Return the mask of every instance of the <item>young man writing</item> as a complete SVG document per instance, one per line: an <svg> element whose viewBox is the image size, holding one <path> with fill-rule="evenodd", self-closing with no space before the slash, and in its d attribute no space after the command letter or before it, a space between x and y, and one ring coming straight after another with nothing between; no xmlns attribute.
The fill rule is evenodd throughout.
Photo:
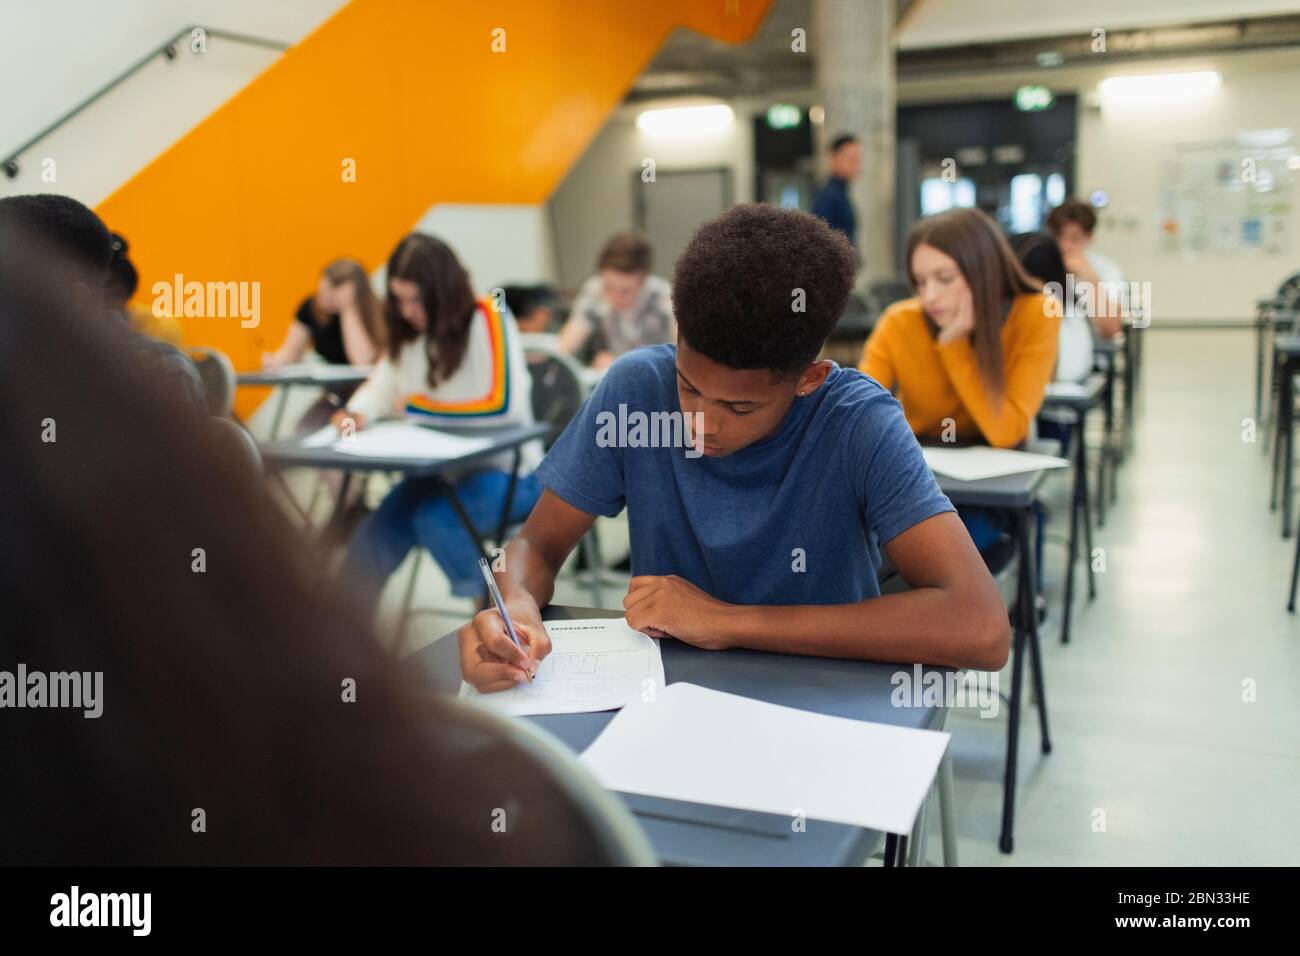
<svg viewBox="0 0 1300 956"><path fill-rule="evenodd" d="M1010 648L1007 615L994 583L948 499L941 494L895 399L865 375L815 359L847 300L854 276L854 252L843 235L805 213L752 204L736 207L701 227L677 263L672 292L679 344L638 349L616 362L537 470L546 491L508 550L497 582L526 649L515 648L496 610L483 611L458 632L463 675L482 692L500 690L529 679L551 648L538 610L551 600L557 570L597 517L628 509L633 577L624 605L631 626L653 636L670 636L706 649L741 647L789 653L998 670ZM622 447L600 431L622 404L626 415L683 412L696 448ZM881 546L913 590L880 597L877 581Z"/></svg>

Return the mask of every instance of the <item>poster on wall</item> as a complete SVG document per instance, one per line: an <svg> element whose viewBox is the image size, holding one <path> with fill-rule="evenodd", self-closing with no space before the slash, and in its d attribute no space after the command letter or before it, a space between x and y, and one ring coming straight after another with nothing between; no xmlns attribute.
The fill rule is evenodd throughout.
<svg viewBox="0 0 1300 956"><path fill-rule="evenodd" d="M1159 210L1158 248L1160 252L1187 254L1242 251L1278 255L1290 253L1294 219L1295 185L1300 173L1300 154L1291 128L1240 131L1223 140L1176 144L1170 148L1163 169Z"/></svg>

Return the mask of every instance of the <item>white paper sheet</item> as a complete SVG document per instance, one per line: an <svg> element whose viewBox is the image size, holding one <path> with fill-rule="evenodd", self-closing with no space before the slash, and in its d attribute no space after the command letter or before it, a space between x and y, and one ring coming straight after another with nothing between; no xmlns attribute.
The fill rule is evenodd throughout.
<svg viewBox="0 0 1300 956"><path fill-rule="evenodd" d="M926 461L933 473L960 480L976 480L1040 470L1068 467L1070 462L1063 458L984 446L974 446L958 448L947 448L935 446L923 446L922 450Z"/></svg>
<svg viewBox="0 0 1300 956"><path fill-rule="evenodd" d="M353 381L360 377L368 377L371 370L370 366L335 365L323 362L307 362L303 361L263 370L263 374L277 378L293 378L308 377L320 382L328 382L340 380Z"/></svg>
<svg viewBox="0 0 1300 956"><path fill-rule="evenodd" d="M623 792L791 816L803 813L809 818L908 834L933 780L950 735L811 713L677 682L667 687L652 704L637 699L624 707L579 759L605 787Z"/></svg>
<svg viewBox="0 0 1300 956"><path fill-rule="evenodd" d="M338 442L340 437L339 430L331 423L323 427L300 440L300 444L304 447L326 447L331 446Z"/></svg>
<svg viewBox="0 0 1300 956"><path fill-rule="evenodd" d="M495 693L481 694L469 684L462 682L459 697L472 699L512 715L527 715L595 712L621 708L630 701L661 694L664 686L664 671L658 642L631 628L623 618L552 621L545 624L553 648L552 653L544 658L533 682Z"/></svg>
<svg viewBox="0 0 1300 956"><path fill-rule="evenodd" d="M1046 387L1045 394L1047 398L1058 398L1067 399L1072 398L1081 399L1087 396L1089 389L1088 383L1067 382L1060 381L1049 383Z"/></svg>
<svg viewBox="0 0 1300 956"><path fill-rule="evenodd" d="M469 437L445 433L434 429L400 421L378 422L347 437L336 440L332 447L340 453L365 457L429 460L448 460L458 458L491 446L491 439L482 437Z"/></svg>

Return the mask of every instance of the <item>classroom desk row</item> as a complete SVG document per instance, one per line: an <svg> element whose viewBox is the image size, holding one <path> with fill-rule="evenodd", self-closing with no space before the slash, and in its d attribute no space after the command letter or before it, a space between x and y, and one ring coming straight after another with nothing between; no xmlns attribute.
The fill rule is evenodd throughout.
<svg viewBox="0 0 1300 956"><path fill-rule="evenodd" d="M895 708L889 702L889 677L898 665L772 655L749 651L704 652L673 640L663 644L666 677L818 712L913 727L942 727L941 708ZM624 795L665 863L854 863L882 849L887 866L903 863L908 837L819 822L796 840L786 819L716 807L685 806L634 795ZM1014 515L1016 569L1007 746L1000 849L1013 851L1018 744L1026 666L1035 685L1042 753L1051 752L1037 611L1033 527L1035 502L1046 473L1032 472L978 481L957 481L941 477L938 484L955 506L996 507ZM1107 497L1113 500L1116 467L1124 440L1115 436L1118 425L1131 421L1134 353L1123 343L1102 347L1109 357L1108 371L1077 387L1055 390L1044 403L1072 410L1074 473L1062 640L1068 642L1073 603L1073 585L1081 541L1085 555L1091 555L1092 543L1086 428L1089 414L1101 407L1107 416L1097 478L1099 519ZM375 459L343 454L327 447L304 447L298 439L276 440L262 446L263 461L273 477L290 468L337 470L345 475L327 530L339 521L352 477L369 471L436 476L506 451L513 451L517 479L520 445L547 433L546 424L470 434L491 436L492 444L473 455L453 460ZM453 692L460 682L454 638L439 640L411 657L436 687ZM595 714L535 718L576 751L586 748L613 715ZM266 373L241 377L241 384L322 385L322 380L295 372L289 375ZM506 530L503 519L489 534L476 527L460 507L457 514L486 557L491 541L503 542ZM546 615L620 616L620 612L551 608ZM1118 416L1115 402L1119 355L1123 356L1124 411ZM1090 563L1089 597L1095 596ZM456 504L454 487L447 483L451 500Z"/></svg>

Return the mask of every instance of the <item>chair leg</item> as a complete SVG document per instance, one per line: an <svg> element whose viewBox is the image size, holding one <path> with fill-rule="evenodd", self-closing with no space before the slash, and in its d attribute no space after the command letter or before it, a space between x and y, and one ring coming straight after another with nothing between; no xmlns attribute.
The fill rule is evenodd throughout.
<svg viewBox="0 0 1300 956"><path fill-rule="evenodd" d="M946 751L939 767L937 791L943 855L943 866L948 867L958 866L958 856L955 820L955 806L953 794L953 782L950 750Z"/></svg>
<svg viewBox="0 0 1300 956"><path fill-rule="evenodd" d="M1295 613L1296 608L1297 584L1300 579L1300 534L1298 534L1293 568L1288 606L1288 612Z"/></svg>

